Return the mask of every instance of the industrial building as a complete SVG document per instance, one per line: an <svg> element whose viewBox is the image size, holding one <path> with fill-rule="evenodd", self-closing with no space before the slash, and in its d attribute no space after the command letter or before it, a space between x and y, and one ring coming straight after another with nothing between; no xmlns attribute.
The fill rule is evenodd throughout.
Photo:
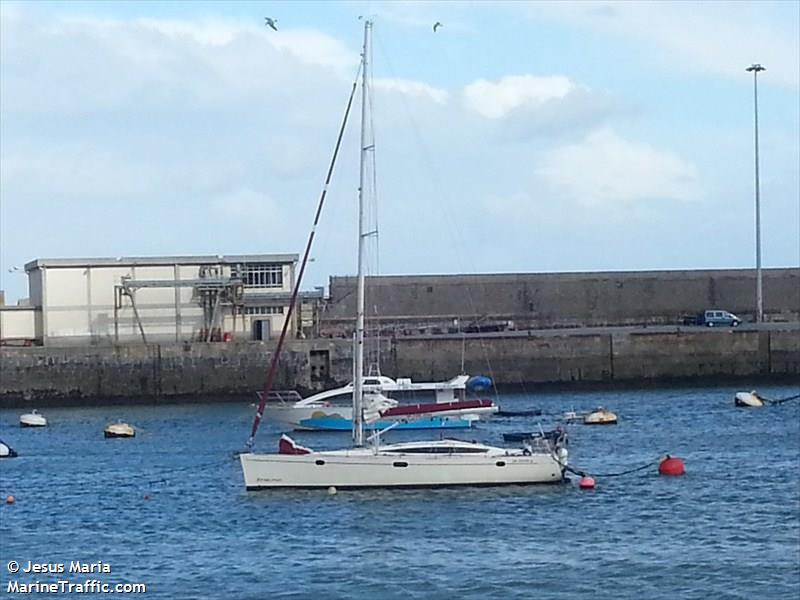
<svg viewBox="0 0 800 600"><path fill-rule="evenodd" d="M138 341L155 342L265 340L277 335L283 326L295 280L296 254L268 254L264 255L188 256L75 259L37 259L25 265L29 287L27 306L0 307L0 337L4 344L82 345ZM323 295L321 290L303 294L303 307L311 311ZM293 318L291 333L300 333L314 318L301 315Z"/></svg>
<svg viewBox="0 0 800 600"><path fill-rule="evenodd" d="M5 344L84 345L110 343L266 340L276 336L284 324L295 279L296 254L100 259L40 259L24 265L29 278L30 306L0 307L0 340ZM367 278L368 330L390 336L532 329L638 325L679 325L686 317L708 309L729 309L747 322L755 321L755 275L752 269L659 271L376 276ZM327 298L321 288L301 294L290 332L296 337L350 338L354 327L355 301L355 277L332 275ZM797 322L800 318L800 268L764 269L764 317L769 322Z"/></svg>

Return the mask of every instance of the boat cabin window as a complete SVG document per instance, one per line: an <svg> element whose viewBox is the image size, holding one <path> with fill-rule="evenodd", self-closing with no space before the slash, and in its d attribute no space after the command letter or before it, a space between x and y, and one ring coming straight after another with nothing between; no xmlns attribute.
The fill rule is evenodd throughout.
<svg viewBox="0 0 800 600"><path fill-rule="evenodd" d="M471 447L445 446L423 446L418 447L399 449L392 449L387 452L402 454L472 454L485 453L489 450L487 448Z"/></svg>
<svg viewBox="0 0 800 600"><path fill-rule="evenodd" d="M380 385L380 380L376 379L364 379L363 382L364 385Z"/></svg>
<svg viewBox="0 0 800 600"><path fill-rule="evenodd" d="M352 405L352 401L351 397L347 396L339 396L331 399L327 401L327 405L338 407L348 407Z"/></svg>

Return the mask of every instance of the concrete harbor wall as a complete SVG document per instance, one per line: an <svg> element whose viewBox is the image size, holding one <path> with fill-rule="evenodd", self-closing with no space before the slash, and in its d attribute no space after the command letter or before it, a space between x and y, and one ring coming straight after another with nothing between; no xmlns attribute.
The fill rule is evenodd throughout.
<svg viewBox="0 0 800 600"><path fill-rule="evenodd" d="M461 371L462 359L466 373L491 375L499 385L635 384L654 381L753 378L767 377L796 378L800 385L800 330L789 328L765 331L741 331L616 332L581 335L566 331L562 334L495 337L403 337L385 341L381 360L383 373L392 376L409 376L416 380L449 378ZM3 348L0 352L0 405L32 404L49 402L82 404L113 401L195 401L204 397L251 395L262 387L274 343L167 344L89 348L69 347ZM309 390L331 387L351 380L351 343L346 339L291 341L280 362L276 388Z"/></svg>
<svg viewBox="0 0 800 600"><path fill-rule="evenodd" d="M373 320L386 329L430 325L449 326L458 318L461 326L495 320L511 320L518 329L587 326L678 324L683 316L715 308L729 310L748 321L755 320L755 274L753 269L728 269L724 270L653 271L622 272L382 276L367 278L367 305L377 317ZM772 268L763 270L764 308L766 320L780 322L800 320L800 268ZM355 277L332 277L330 281L330 299L321 320L321 332L346 332L352 329L355 311Z"/></svg>

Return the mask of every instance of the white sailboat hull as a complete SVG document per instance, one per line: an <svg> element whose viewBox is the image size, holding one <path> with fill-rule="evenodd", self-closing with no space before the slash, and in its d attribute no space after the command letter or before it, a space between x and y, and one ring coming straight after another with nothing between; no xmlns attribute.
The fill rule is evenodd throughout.
<svg viewBox="0 0 800 600"><path fill-rule="evenodd" d="M240 458L247 490L283 488L383 488L465 486L495 486L519 484L557 483L563 481L563 467L553 456L544 454L497 456L381 454L368 450L355 450L347 452L317 452L299 455L261 454L241 454Z"/></svg>

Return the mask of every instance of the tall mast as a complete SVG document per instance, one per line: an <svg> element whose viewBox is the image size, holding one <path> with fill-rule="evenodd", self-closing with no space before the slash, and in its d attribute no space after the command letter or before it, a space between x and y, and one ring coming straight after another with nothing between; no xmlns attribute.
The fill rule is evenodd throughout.
<svg viewBox="0 0 800 600"><path fill-rule="evenodd" d="M360 153L360 173L358 193L359 216L358 221L358 258L357 297L354 368L353 415L353 442L355 446L363 446L364 440L363 413L362 407L363 401L364 338L365 320L365 277L364 273L365 251L365 239L364 208L364 191L366 180L366 154L369 149L367 142L367 111L369 36L372 25L371 21L365 20L363 49L362 54L362 91Z"/></svg>

